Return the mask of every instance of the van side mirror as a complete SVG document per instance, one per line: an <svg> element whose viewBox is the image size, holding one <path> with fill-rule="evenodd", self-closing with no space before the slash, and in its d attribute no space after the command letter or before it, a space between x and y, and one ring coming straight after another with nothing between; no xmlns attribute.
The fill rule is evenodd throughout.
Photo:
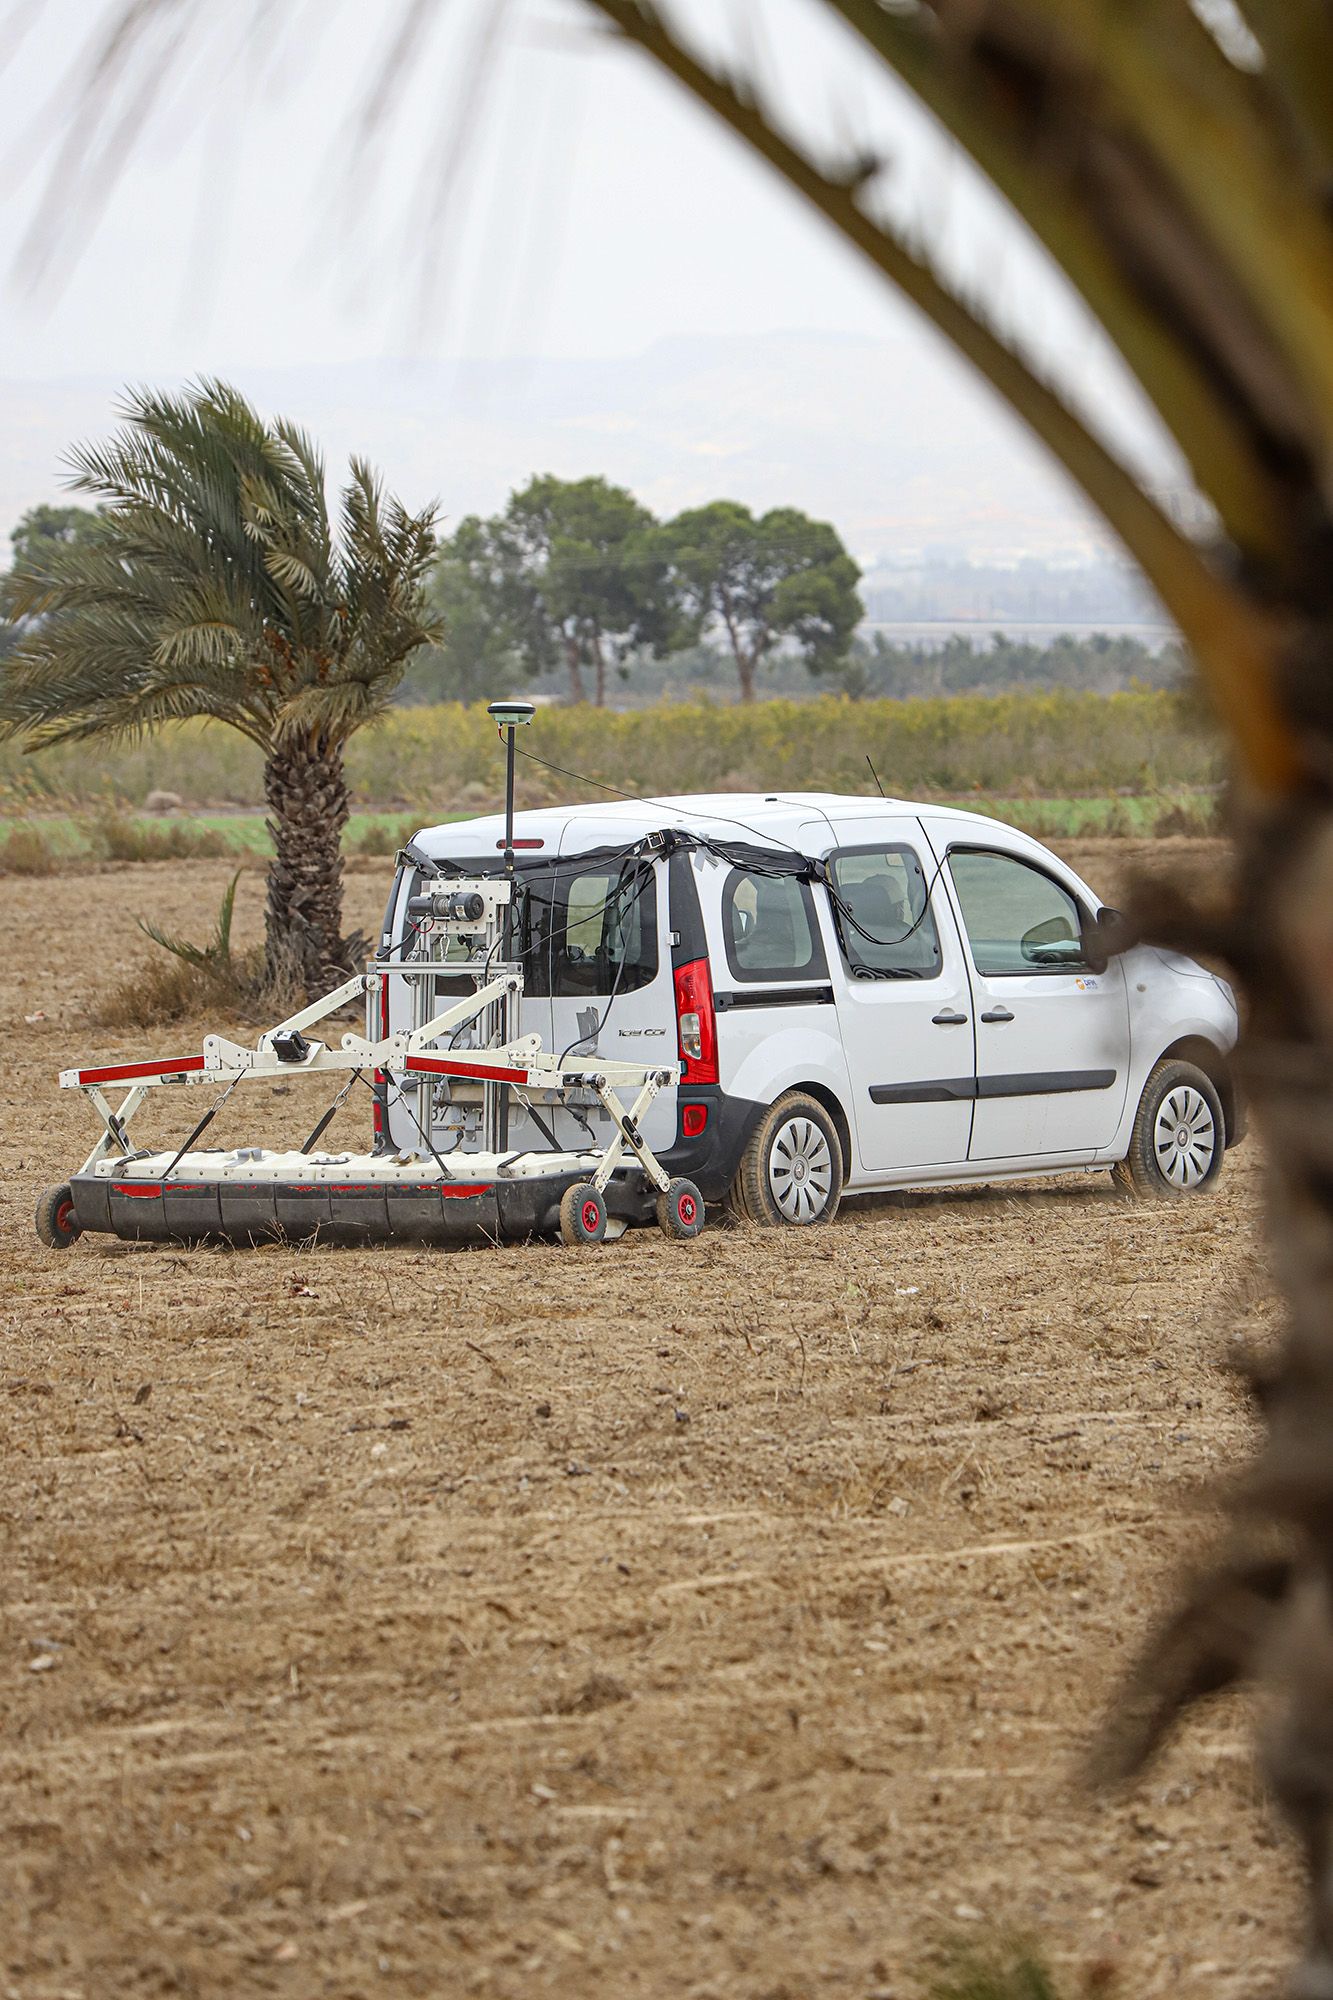
<svg viewBox="0 0 1333 2000"><path fill-rule="evenodd" d="M1091 921L1084 919L1080 933L1085 962L1091 971L1098 974L1106 970L1112 957L1129 948L1133 941L1130 925L1124 913L1113 906L1103 904Z"/></svg>

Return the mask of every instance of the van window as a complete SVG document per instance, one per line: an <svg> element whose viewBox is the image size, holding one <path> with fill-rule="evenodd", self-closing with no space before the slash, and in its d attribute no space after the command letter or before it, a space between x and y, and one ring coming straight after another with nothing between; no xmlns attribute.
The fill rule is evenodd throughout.
<svg viewBox="0 0 1333 2000"><path fill-rule="evenodd" d="M725 948L731 971L738 980L753 982L827 976L827 965L808 884L791 875L766 875L733 869L723 888L722 907Z"/></svg>
<svg viewBox="0 0 1333 2000"><path fill-rule="evenodd" d="M1075 897L1042 870L1012 856L987 850L953 850L949 864L977 972L989 976L1026 975L1084 969L1080 913Z"/></svg>
<svg viewBox="0 0 1333 2000"><path fill-rule="evenodd" d="M551 981L549 990L553 997L607 996L639 989L655 979L658 968L657 927L657 872L655 864L641 862L603 864L587 872L557 877L552 905L540 918L549 923ZM530 922L534 955L539 945L539 922Z"/></svg>
<svg viewBox="0 0 1333 2000"><path fill-rule="evenodd" d="M853 977L860 979L929 979L941 972L942 956L933 912L928 907L928 884L917 853L905 846L846 849L829 858L830 875L844 912L834 905L834 917L841 947Z"/></svg>
<svg viewBox="0 0 1333 2000"><path fill-rule="evenodd" d="M658 973L657 868L640 862L602 863L584 872L576 868L525 870L516 879L514 899L516 950L524 975L524 991L530 998L599 997L636 990L650 983ZM443 978L436 983L442 996L471 989L466 975ZM499 868L485 864L463 863L464 872L494 877ZM451 939L446 950L446 963L465 958L462 947Z"/></svg>

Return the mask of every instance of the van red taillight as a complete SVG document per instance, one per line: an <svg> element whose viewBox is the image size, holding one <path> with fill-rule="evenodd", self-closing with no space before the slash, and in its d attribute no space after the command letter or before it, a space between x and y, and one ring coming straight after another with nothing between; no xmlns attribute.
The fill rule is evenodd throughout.
<svg viewBox="0 0 1333 2000"><path fill-rule="evenodd" d="M687 1104L682 1107L681 1116L681 1126L682 1136L686 1138L696 1138L702 1135L706 1129L708 1118L708 1106L704 1104Z"/></svg>
<svg viewBox="0 0 1333 2000"><path fill-rule="evenodd" d="M679 1050L683 1065L683 1081L698 1083L718 1081L716 1026L711 980L707 960L700 958L677 967L674 974Z"/></svg>

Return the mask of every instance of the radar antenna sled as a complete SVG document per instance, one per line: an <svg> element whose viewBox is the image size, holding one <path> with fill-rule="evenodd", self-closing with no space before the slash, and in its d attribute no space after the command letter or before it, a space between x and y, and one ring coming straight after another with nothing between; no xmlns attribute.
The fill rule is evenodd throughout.
<svg viewBox="0 0 1333 2000"><path fill-rule="evenodd" d="M103 1127L90 1155L69 1181L45 1191L37 1207L37 1233L50 1247L68 1248L85 1230L150 1241L224 1239L244 1246L283 1236L294 1240L451 1242L524 1236L557 1227L567 1245L600 1243L610 1216L622 1222L655 1219L670 1238L691 1239L703 1227L704 1203L694 1182L669 1176L643 1137L642 1119L659 1091L680 1081L680 1064L639 1065L586 1055L570 1062L542 1048L540 1036L516 1032L524 972L512 954L514 730L532 717L531 705L505 701L489 708L507 742L505 874L436 882L409 899L410 942L264 1032L247 1048L218 1033L205 1036L200 1054L66 1069L59 1085L83 1092ZM215 1114L240 1085L289 1081L296 1075L328 1075L342 1080L333 1102L302 1145L285 1151L244 1145L222 1153L197 1146ZM316 1150L318 1140L355 1085L373 1080L418 1103L419 1147L357 1154ZM588 1102L590 1093L610 1117L610 1140L578 1149L509 1150L506 1143L511 1101ZM222 1092L176 1149L144 1150L134 1146L130 1123L153 1091L202 1087ZM441 1152L434 1141L435 1109L460 1082L481 1090L480 1145ZM360 997L379 1034L344 1033L336 1049L308 1032ZM387 981L400 975L411 997L413 1025L389 1032ZM455 993L440 1008L438 983L443 972ZM114 1107L106 1093L124 1087Z"/></svg>

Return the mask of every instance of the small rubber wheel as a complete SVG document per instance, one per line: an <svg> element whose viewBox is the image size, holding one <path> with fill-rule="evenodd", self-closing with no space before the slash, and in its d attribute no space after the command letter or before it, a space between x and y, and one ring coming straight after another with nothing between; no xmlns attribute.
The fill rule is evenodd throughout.
<svg viewBox="0 0 1333 2000"><path fill-rule="evenodd" d="M659 1193L656 1202L656 1215L659 1226L669 1238L684 1240L692 1239L700 1233L704 1219L704 1202L697 1187L689 1178L679 1177L671 1180L667 1188Z"/></svg>
<svg viewBox="0 0 1333 2000"><path fill-rule="evenodd" d="M70 1247L83 1232L76 1218L72 1189L68 1182L45 1190L36 1204L35 1227L40 1240L49 1247L62 1250Z"/></svg>
<svg viewBox="0 0 1333 2000"><path fill-rule="evenodd" d="M565 1190L560 1203L560 1231L563 1242L568 1246L600 1244L606 1234L607 1216L604 1200L591 1183L573 1184Z"/></svg>
<svg viewBox="0 0 1333 2000"><path fill-rule="evenodd" d="M1196 1194L1211 1186L1221 1170L1225 1146L1224 1116L1217 1090L1208 1076L1194 1064L1170 1058L1157 1064L1149 1076L1138 1107L1126 1157L1113 1167L1113 1180L1126 1192L1143 1197L1172 1198Z"/></svg>
<svg viewBox="0 0 1333 2000"><path fill-rule="evenodd" d="M804 1092L791 1091L780 1098L768 1110L747 1145L726 1198L726 1206L735 1219L765 1226L808 1226L831 1222L838 1209L844 1178L842 1150L835 1124L823 1106Z"/></svg>

